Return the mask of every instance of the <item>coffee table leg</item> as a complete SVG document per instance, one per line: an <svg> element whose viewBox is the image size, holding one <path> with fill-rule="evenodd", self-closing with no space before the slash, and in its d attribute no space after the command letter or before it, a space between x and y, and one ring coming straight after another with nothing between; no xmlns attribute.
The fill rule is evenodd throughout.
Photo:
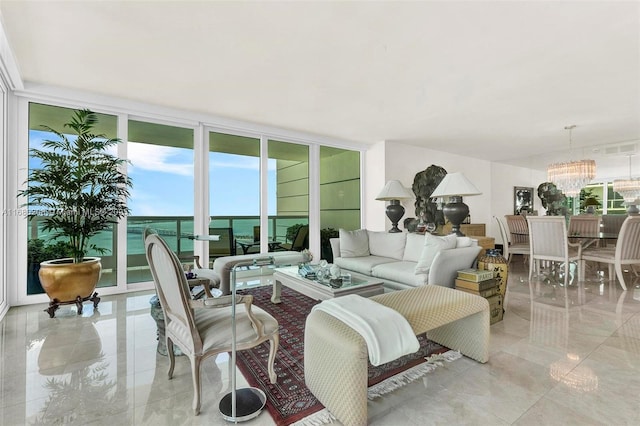
<svg viewBox="0 0 640 426"><path fill-rule="evenodd" d="M280 297L281 291L281 284L278 280L274 279L273 286L271 301L272 303L276 304L281 303Z"/></svg>

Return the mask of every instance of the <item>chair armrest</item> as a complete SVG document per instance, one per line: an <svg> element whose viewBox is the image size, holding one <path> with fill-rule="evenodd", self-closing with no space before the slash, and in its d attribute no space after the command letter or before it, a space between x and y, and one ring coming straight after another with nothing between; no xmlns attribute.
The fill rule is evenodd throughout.
<svg viewBox="0 0 640 426"><path fill-rule="evenodd" d="M199 309L204 308L208 309L230 307L232 304L232 294L215 298L207 298L195 300L190 300L190 305L192 309ZM239 304L244 303L246 313L254 329L259 336L264 336L264 325L253 313L251 307L252 307L253 297L252 295L236 295L236 305Z"/></svg>
<svg viewBox="0 0 640 426"><path fill-rule="evenodd" d="M577 248L578 250L578 257L581 257L583 246L581 242L573 243L572 242L568 242L568 246L570 247Z"/></svg>

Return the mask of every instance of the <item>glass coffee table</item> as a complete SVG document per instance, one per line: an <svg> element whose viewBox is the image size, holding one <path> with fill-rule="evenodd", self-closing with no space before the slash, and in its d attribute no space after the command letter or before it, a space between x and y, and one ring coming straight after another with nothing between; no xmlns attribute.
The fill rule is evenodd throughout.
<svg viewBox="0 0 640 426"><path fill-rule="evenodd" d="M384 293L383 281L378 279L355 273L351 273L351 281L342 283L340 287L334 288L327 282L321 282L305 278L299 275L298 270L298 266L289 266L275 269L273 275L273 291L271 299L272 303L280 303L281 286L283 285L314 299L319 300L324 300L351 294L357 294L365 297L369 297Z"/></svg>

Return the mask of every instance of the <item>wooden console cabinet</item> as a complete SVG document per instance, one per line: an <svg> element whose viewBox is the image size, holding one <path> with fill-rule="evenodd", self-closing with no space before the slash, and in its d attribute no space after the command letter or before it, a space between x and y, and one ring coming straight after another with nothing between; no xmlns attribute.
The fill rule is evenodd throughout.
<svg viewBox="0 0 640 426"><path fill-rule="evenodd" d="M460 231L467 236L486 236L486 225L483 223L479 223L477 224L460 224ZM448 223L443 226L442 234L446 235L450 233L452 227L450 223Z"/></svg>

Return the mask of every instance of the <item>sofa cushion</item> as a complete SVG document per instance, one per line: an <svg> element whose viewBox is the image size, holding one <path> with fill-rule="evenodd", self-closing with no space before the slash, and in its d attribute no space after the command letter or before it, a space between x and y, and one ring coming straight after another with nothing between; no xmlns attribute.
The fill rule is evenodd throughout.
<svg viewBox="0 0 640 426"><path fill-rule="evenodd" d="M372 268L371 275L374 277L386 280L405 283L408 285L413 285L418 286L427 284L428 275L423 274L415 275L415 262L407 261L399 261L397 262L393 262L376 265Z"/></svg>
<svg viewBox="0 0 640 426"><path fill-rule="evenodd" d="M341 228L339 229L340 249L340 255L342 258L361 257L370 255L367 230L363 229L351 231L347 231Z"/></svg>
<svg viewBox="0 0 640 426"><path fill-rule="evenodd" d="M381 232L367 231L368 235L369 249L370 254L375 256L386 257L398 260L402 260L404 256L407 233L401 232L397 233Z"/></svg>
<svg viewBox="0 0 640 426"><path fill-rule="evenodd" d="M457 237L456 240L456 244L455 248L459 248L470 247L473 243L474 240L469 237L463 236L465 237Z"/></svg>
<svg viewBox="0 0 640 426"><path fill-rule="evenodd" d="M340 257L334 259L334 264L335 264L342 268L352 271L367 275L371 275L373 266L393 262L398 262L395 260L390 258L375 256L365 256L367 257L349 258Z"/></svg>
<svg viewBox="0 0 640 426"><path fill-rule="evenodd" d="M451 234L444 236L434 236L430 234L425 234L425 243L419 260L415 267L414 274L428 274L433 260L439 251L448 249L452 249L456 247L457 236L455 234Z"/></svg>
<svg viewBox="0 0 640 426"><path fill-rule="evenodd" d="M424 245L425 241L425 237L423 234L413 233L407 233L407 239L403 256L404 261L418 262L420 258Z"/></svg>

